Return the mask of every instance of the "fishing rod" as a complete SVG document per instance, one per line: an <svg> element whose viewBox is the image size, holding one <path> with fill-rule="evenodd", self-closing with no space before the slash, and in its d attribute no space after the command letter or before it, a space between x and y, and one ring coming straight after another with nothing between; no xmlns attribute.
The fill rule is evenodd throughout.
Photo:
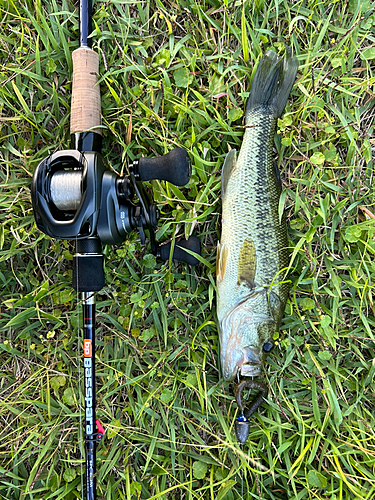
<svg viewBox="0 0 375 500"><path fill-rule="evenodd" d="M86 500L96 500L96 448L104 434L104 428L96 417L95 362L95 294L105 286L103 244L117 245L124 241L129 233L137 229L140 235L141 243L145 244L147 230L152 253L163 260L169 259L171 252L173 258L194 266L199 262L191 253L200 254L200 240L194 236L176 242L161 245L157 243L155 233L160 215L157 207L146 193L141 181L164 180L179 186L185 186L190 180L190 162L187 152L181 148L176 148L163 156L155 158L140 158L129 165L129 174L121 177L107 168L101 155L102 138L100 88L98 83L99 55L92 48L92 0L80 0L79 11L79 48L72 53L73 77L70 127L71 139L71 149L53 153L39 163L32 178L31 191L34 216L38 228L47 235L53 238L75 241L72 287L82 296L85 437Z"/></svg>

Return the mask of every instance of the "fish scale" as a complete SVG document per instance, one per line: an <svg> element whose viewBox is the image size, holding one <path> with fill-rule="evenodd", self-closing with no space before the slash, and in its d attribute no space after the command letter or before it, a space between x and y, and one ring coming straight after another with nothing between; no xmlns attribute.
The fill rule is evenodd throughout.
<svg viewBox="0 0 375 500"><path fill-rule="evenodd" d="M260 375L265 353L272 344L272 339L280 324L288 294L288 287L285 282L285 273L289 262L287 232L285 218L279 216L280 181L273 163L273 145L276 123L284 108L295 78L298 66L297 60L288 52L284 58L279 58L273 51L268 51L259 64L254 77L246 113L246 125L242 144L237 160L233 150L228 153L222 172L222 229L221 240L218 245L217 266L217 313L220 337L221 363L224 380L233 380L238 372L247 377Z"/></svg>
<svg viewBox="0 0 375 500"><path fill-rule="evenodd" d="M280 282L279 271L288 266L287 242L285 222L279 223L278 204L280 189L274 171L272 159L272 145L276 119L268 114L267 109L249 115L247 122L251 127L246 128L242 147L234 169L228 183L222 210L222 232L221 243L228 247L228 258L223 279L218 285L218 321L238 302L252 293L248 287L238 283L238 263L240 250L246 238L251 238L255 245L257 261L255 279L256 285L267 287L275 280ZM286 286L276 285L272 289L278 295L284 297ZM267 145L264 144L264 136L269 138Z"/></svg>

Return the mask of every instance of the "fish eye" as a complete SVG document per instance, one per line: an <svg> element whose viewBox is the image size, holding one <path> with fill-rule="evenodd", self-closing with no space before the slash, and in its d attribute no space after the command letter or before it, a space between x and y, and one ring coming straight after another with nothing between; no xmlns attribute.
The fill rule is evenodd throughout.
<svg viewBox="0 0 375 500"><path fill-rule="evenodd" d="M263 347L263 351L267 353L268 353L272 350L274 346L274 342L272 340L268 340L264 343Z"/></svg>

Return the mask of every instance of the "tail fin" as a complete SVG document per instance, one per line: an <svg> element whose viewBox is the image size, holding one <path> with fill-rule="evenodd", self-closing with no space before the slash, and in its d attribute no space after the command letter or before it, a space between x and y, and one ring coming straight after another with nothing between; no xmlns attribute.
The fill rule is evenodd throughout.
<svg viewBox="0 0 375 500"><path fill-rule="evenodd" d="M246 122L250 112L258 108L270 108L271 113L280 117L284 110L286 103L295 80L298 67L298 62L296 57L291 55L290 49L286 46L286 52L284 57L278 57L276 53L270 50L262 58L256 70L253 80L246 110Z"/></svg>

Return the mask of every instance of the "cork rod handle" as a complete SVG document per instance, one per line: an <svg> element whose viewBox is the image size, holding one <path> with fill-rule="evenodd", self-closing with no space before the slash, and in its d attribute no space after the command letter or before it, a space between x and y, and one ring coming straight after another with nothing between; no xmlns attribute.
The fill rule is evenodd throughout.
<svg viewBox="0 0 375 500"><path fill-rule="evenodd" d="M73 65L73 85L72 92L71 113L70 130L71 134L85 132L90 130L101 135L101 112L100 87L98 83L99 63L99 55L90 48L81 47L72 53Z"/></svg>

